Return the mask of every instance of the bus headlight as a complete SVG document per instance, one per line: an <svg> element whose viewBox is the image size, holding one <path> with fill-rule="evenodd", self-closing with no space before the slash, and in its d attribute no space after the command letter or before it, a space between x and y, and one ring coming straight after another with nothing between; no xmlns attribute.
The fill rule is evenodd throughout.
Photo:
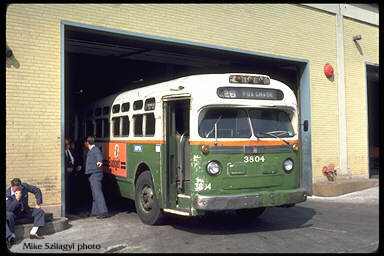
<svg viewBox="0 0 384 256"><path fill-rule="evenodd" d="M291 173L292 169L293 171L294 164L292 159L288 158L285 160L284 160L283 164L283 168L286 173Z"/></svg>
<svg viewBox="0 0 384 256"><path fill-rule="evenodd" d="M218 175L221 171L221 166L219 162L214 160L213 160L209 162L206 167L206 171L207 171L209 175L213 176Z"/></svg>

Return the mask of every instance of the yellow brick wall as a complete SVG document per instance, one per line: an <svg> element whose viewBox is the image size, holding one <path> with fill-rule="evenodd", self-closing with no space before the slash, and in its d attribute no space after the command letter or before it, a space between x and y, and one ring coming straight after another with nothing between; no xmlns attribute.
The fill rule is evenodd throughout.
<svg viewBox="0 0 384 256"><path fill-rule="evenodd" d="M60 24L40 15L42 12L32 13L35 8L29 9L27 5L10 5L7 10L6 39L16 58L11 61L7 61L6 76L6 183L9 187L10 180L15 177L19 177L22 181L35 185L41 188L43 195L43 205L52 205L61 203L60 118ZM31 199L29 204L34 205L36 200Z"/></svg>
<svg viewBox="0 0 384 256"><path fill-rule="evenodd" d="M334 15L297 5L279 4L154 4L114 4L110 5L88 4L13 4L8 7L6 19L6 31L7 43L13 50L16 60L11 64L7 62L6 77L6 155L7 181L16 176L25 181L42 186L44 195L51 191L52 196L44 196L45 204L59 204L61 195L60 154L60 93L61 88L60 73L61 21L68 21L165 37L291 57L308 59L310 63L311 111L313 177L322 177L321 168L330 163L338 164L338 138L337 79L330 81L323 74L323 66L327 61L337 69L336 58L335 19Z"/></svg>
<svg viewBox="0 0 384 256"><path fill-rule="evenodd" d="M377 27L367 24L351 20L346 18L344 22L345 68L346 101L347 125L348 166L351 170L353 175L367 176L368 160L369 151L368 150L367 96L366 77L366 72L365 61L379 65L379 31ZM358 42L361 49L361 54L351 37L359 34L363 37Z"/></svg>

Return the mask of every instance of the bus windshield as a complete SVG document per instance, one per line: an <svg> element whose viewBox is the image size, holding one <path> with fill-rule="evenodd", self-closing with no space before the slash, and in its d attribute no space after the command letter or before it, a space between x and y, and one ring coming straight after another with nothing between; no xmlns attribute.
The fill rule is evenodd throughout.
<svg viewBox="0 0 384 256"><path fill-rule="evenodd" d="M249 124L247 111L243 109L225 108L213 108L208 110L204 113L201 113L202 117L199 127L199 136L206 138L215 138L215 123L217 128L217 138L251 138L251 130Z"/></svg>
<svg viewBox="0 0 384 256"><path fill-rule="evenodd" d="M276 109L249 109L231 108L211 108L200 113L199 135L204 138L250 138L253 133L258 138L275 137L292 137L294 134L289 114L285 111Z"/></svg>
<svg viewBox="0 0 384 256"><path fill-rule="evenodd" d="M294 133L291 121L288 113L282 110L274 109L253 109L249 111L249 115L251 119L252 126L255 137L293 137Z"/></svg>

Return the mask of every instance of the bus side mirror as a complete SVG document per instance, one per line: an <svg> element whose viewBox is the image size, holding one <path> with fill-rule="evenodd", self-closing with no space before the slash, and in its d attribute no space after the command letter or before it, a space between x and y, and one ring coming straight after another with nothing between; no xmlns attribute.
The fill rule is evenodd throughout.
<svg viewBox="0 0 384 256"><path fill-rule="evenodd" d="M303 125L304 125L303 129L305 132L308 131L308 120L305 120Z"/></svg>

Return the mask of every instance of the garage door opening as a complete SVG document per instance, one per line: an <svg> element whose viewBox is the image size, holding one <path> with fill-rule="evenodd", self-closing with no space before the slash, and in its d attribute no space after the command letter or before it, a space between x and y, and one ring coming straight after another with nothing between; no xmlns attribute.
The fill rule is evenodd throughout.
<svg viewBox="0 0 384 256"><path fill-rule="evenodd" d="M63 133L64 138L71 138L79 152L82 146L81 140L88 135L83 129L78 129L79 123L77 111L96 99L128 90L189 75L200 74L238 72L265 74L288 85L295 92L298 102L300 124L310 119L309 69L307 60L295 59L209 45L152 36L123 31L119 31L69 22L62 22L63 70L64 76L62 81L64 98L64 104L62 108L64 114ZM304 170L301 179L303 186L307 188L308 194L312 194L312 173L310 135L310 129L304 132L301 125L299 136L302 142L302 153L300 162ZM63 209L67 208L63 204Z"/></svg>
<svg viewBox="0 0 384 256"><path fill-rule="evenodd" d="M368 65L367 63L366 67L367 75L367 84L368 116L368 120L369 154L369 178L378 178L379 174L380 165L379 154L379 70L378 66Z"/></svg>

